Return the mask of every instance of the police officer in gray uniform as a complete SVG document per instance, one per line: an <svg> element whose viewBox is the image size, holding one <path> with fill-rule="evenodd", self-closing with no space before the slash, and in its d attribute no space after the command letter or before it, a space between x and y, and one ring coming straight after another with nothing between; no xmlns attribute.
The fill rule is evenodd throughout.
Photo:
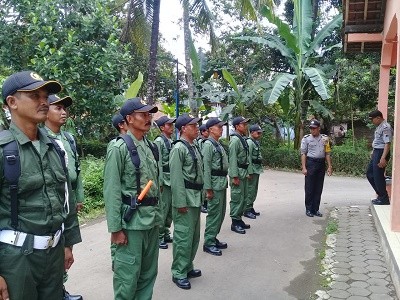
<svg viewBox="0 0 400 300"><path fill-rule="evenodd" d="M372 200L372 204L377 205L389 205L389 198L386 190L385 173L385 169L390 158L390 148L393 135L393 131L391 127L383 117L382 112L376 110L369 113L369 118L373 124L377 127L374 134L374 139L372 144L373 150L371 154L371 159L368 166L366 175L368 180L378 196L377 199Z"/></svg>
<svg viewBox="0 0 400 300"><path fill-rule="evenodd" d="M311 134L305 135L302 140L301 145L301 154L302 172L305 176L305 199L306 215L309 217L317 216L322 218L322 213L320 213L319 209L325 174L325 160L328 164L328 168L327 172L329 176L332 174L332 169L330 153L331 152L328 135L320 134L320 122L314 119L310 121L309 126Z"/></svg>

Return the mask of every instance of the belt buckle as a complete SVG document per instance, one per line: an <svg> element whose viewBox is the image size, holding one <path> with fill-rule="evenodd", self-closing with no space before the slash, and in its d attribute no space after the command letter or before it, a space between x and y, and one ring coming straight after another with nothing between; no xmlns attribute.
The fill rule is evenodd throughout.
<svg viewBox="0 0 400 300"><path fill-rule="evenodd" d="M54 236L51 236L47 242L47 248L51 248L53 246L54 242Z"/></svg>
<svg viewBox="0 0 400 300"><path fill-rule="evenodd" d="M15 247L17 245L19 238L21 232L17 231L14 232L15 238L13 244Z"/></svg>

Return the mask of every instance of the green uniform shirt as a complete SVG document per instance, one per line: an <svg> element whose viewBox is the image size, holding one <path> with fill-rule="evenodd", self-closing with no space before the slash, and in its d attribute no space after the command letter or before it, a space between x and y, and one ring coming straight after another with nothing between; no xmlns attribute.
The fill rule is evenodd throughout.
<svg viewBox="0 0 400 300"><path fill-rule="evenodd" d="M49 134L49 135L62 141L62 143L67 154L68 160L68 174L70 178L73 191L72 196L75 203L82 203L84 199L84 192L81 173L77 174L76 165L78 158L79 160L78 154L73 151L69 142L65 135L64 130L57 134L53 132L47 127L45 125L44 129L45 128Z"/></svg>
<svg viewBox="0 0 400 300"><path fill-rule="evenodd" d="M209 139L214 141L219 144L220 153L211 141L207 140L203 142L202 153L203 157L204 175L204 190L210 189L215 190L223 190L227 188L228 182L226 176L215 176L211 175L211 170L217 170L228 171L228 159L225 151L221 144L210 136ZM222 169L220 168L222 163Z"/></svg>
<svg viewBox="0 0 400 300"><path fill-rule="evenodd" d="M170 148L168 149L162 137L158 136L154 141L158 148L160 156L161 168L164 168L164 171L162 172L162 176L160 180L160 184L162 185L171 186L170 177L170 171L166 171L169 167L169 157L170 151L172 144L173 140L169 139L168 140Z"/></svg>
<svg viewBox="0 0 400 300"><path fill-rule="evenodd" d="M38 151L28 137L12 122L9 129L13 136L11 136L6 140L0 140L0 145L4 145L9 142L15 139L18 144L21 168L21 175L18 182L18 231L38 235L48 235L54 233L61 228L64 222L65 246L71 246L82 241L76 212L70 197L69 201L70 211L69 215L64 207L65 197L65 183L68 179L68 184L70 189L70 183L67 176L64 171L59 156L54 149L51 140L39 130L38 135L40 147ZM11 226L11 208L9 186L4 180L3 148L0 146L0 165L1 171L0 184L1 188L0 201L0 228L5 229L14 230Z"/></svg>
<svg viewBox="0 0 400 300"><path fill-rule="evenodd" d="M248 138L247 141L248 146L249 144L249 155L250 157L248 171L249 174L259 174L263 173L263 169L262 164L254 160L262 161L262 158L260 148L260 142L252 138Z"/></svg>
<svg viewBox="0 0 400 300"><path fill-rule="evenodd" d="M137 196L136 175L135 168L130 157L127 146L121 138L110 145L105 164L104 175L104 185L103 190L108 228L109 232L117 232L123 229L134 230L147 230L152 228L161 224L161 212L160 204L153 206L139 206L132 218L128 223L123 220L125 212L130 207L122 202L122 196ZM141 189L143 189L150 179L154 182L146 196L159 198L158 163L155 159L152 152L144 138L140 141L135 138L129 131L127 135L131 136L136 146L140 160L140 181Z"/></svg>
<svg viewBox="0 0 400 300"><path fill-rule="evenodd" d="M201 207L201 195L202 191L200 190L189 189L185 188L184 180L194 183L203 184L203 165L201 156L196 146L192 144L197 160L197 173L196 170L195 163L187 147L181 142L176 142L171 151L170 156L170 174L172 197L172 205L174 208L193 207Z"/></svg>
<svg viewBox="0 0 400 300"><path fill-rule="evenodd" d="M229 175L231 178L236 177L243 179L248 175L248 169L244 168L241 168L237 165L242 164L249 164L249 158L248 151L243 145L238 136L232 135L229 144Z"/></svg>

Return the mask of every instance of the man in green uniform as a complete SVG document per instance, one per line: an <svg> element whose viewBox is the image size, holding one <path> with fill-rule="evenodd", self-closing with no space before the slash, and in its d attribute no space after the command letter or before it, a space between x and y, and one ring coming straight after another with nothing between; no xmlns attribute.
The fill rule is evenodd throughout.
<svg viewBox="0 0 400 300"><path fill-rule="evenodd" d="M84 193L81 175L80 174L80 168L76 146L76 142L70 133L61 130L61 128L66 122L68 117L67 108L72 105L72 98L68 96L60 99L57 95L50 95L48 99L49 101L49 109L45 123L45 128L49 135L57 139L62 142L62 149L66 152L68 173L70 178L72 189L70 196L78 212L82 209L83 205ZM72 295L67 292L64 287L63 296L63 300L79 300L83 299L81 295ZM69 277L65 271L64 278L64 284Z"/></svg>
<svg viewBox="0 0 400 300"><path fill-rule="evenodd" d="M104 195L108 230L111 234L111 242L117 244L115 254L113 283L114 289L114 296L115 300L151 299L157 274L158 262L158 242L159 226L161 222L160 205L158 204L159 192L158 156L153 152L156 147L144 137L151 126L152 113L157 112L157 107L147 105L138 98L134 98L126 101L121 108L120 114L124 117L129 132L116 141L110 148L105 162L104 179ZM150 179L153 183L141 202L137 198Z"/></svg>
<svg viewBox="0 0 400 300"><path fill-rule="evenodd" d="M200 216L201 196L203 188L203 168L201 156L197 148L193 143L198 134L198 123L200 119L191 116L187 114L183 114L177 118L175 125L176 129L180 131L180 139L175 142L170 154L170 174L172 197L172 215L174 224L173 243L173 260L171 269L173 282L179 287L183 289L190 289L191 285L188 279L201 276L201 271L194 269L193 262L198 248L200 236Z"/></svg>
<svg viewBox="0 0 400 300"><path fill-rule="evenodd" d="M247 143L249 147L249 155L250 157L248 171L249 175L248 180L248 190L246 200L246 206L244 216L254 220L260 213L255 211L253 206L256 199L258 190L259 178L260 174L263 173L262 158L260 148L260 141L263 131L258 124L250 125L249 131L251 136L247 139Z"/></svg>
<svg viewBox="0 0 400 300"><path fill-rule="evenodd" d="M57 81L45 81L33 71L22 71L12 75L5 80L2 89L2 97L11 114L11 122L9 131L2 131L0 138L1 193L0 200L0 299L24 300L29 299L35 300L39 299L60 300L63 296L63 272L69 269L73 262L72 245L81 242L81 238L76 209L72 201L70 184L65 164L65 157L57 141L47 136L46 132L39 129L38 125L46 120L49 108L48 95L61 92L62 86ZM13 165L19 165L20 173L15 184L10 185L10 180L6 180ZM13 145L17 146L15 154L11 154L9 148Z"/></svg>
<svg viewBox="0 0 400 300"><path fill-rule="evenodd" d="M160 226L159 243L159 249L168 249L168 243L172 242L169 229L171 225L172 221L172 209L171 205L172 201L171 186L170 178L169 159L169 155L172 147L172 143L173 125L177 119L173 118L168 118L167 116L163 116L156 120L155 122L160 130L161 131L161 135L157 137L154 141L158 148L159 153L162 166L162 178L160 183L161 185L161 203L163 215L163 220L161 228Z"/></svg>
<svg viewBox="0 0 400 300"><path fill-rule="evenodd" d="M242 235L246 233L245 229L249 229L250 225L243 223L242 216L244 212L246 203L245 198L248 192L247 183L249 160L249 154L248 145L244 137L247 131L247 124L250 120L240 116L232 119L232 124L236 131L231 135L231 139L229 145L229 172L231 192L230 211L230 216L232 220L231 230Z"/></svg>
<svg viewBox="0 0 400 300"><path fill-rule="evenodd" d="M126 134L128 130L127 129L126 123L124 119L120 113L117 114L112 117L112 124L114 128L118 131L119 135L120 136ZM114 271L114 266L115 250L117 246L116 244L112 243L111 243L110 247L111 255L112 267L112 271ZM106 153L106 157L108 157L110 150L111 149L113 144L117 141L117 137L115 137L108 143Z"/></svg>
<svg viewBox="0 0 400 300"><path fill-rule="evenodd" d="M202 150L204 171L204 189L206 192L206 198L208 202L208 214L206 218L206 226L204 236L204 242L203 251L213 255L220 256L223 252L219 249L226 249L228 245L224 242L221 242L216 238L219 233L225 216L226 206L226 197L228 166L228 159L224 149L218 141L222 135L223 127L228 122L224 122L217 118L211 118L207 121L206 125L209 132L209 138L204 141Z"/></svg>

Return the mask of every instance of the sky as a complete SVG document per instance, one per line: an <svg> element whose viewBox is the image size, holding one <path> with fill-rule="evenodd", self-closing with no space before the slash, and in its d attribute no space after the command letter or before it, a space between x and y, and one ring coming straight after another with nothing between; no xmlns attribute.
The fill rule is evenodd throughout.
<svg viewBox="0 0 400 300"><path fill-rule="evenodd" d="M165 41L161 41L162 45L177 58L180 62L184 63L184 48L183 29L180 24L180 20L182 17L182 7L179 0L161 0L160 15L160 31ZM196 37L196 41L195 45L197 49L200 42L203 49L208 49L207 40L203 38Z"/></svg>
<svg viewBox="0 0 400 300"><path fill-rule="evenodd" d="M182 17L182 8L179 0L161 0L160 15L160 31L165 40L161 44L176 57L177 57L179 61L184 61L184 53L183 30L178 23L180 18Z"/></svg>

